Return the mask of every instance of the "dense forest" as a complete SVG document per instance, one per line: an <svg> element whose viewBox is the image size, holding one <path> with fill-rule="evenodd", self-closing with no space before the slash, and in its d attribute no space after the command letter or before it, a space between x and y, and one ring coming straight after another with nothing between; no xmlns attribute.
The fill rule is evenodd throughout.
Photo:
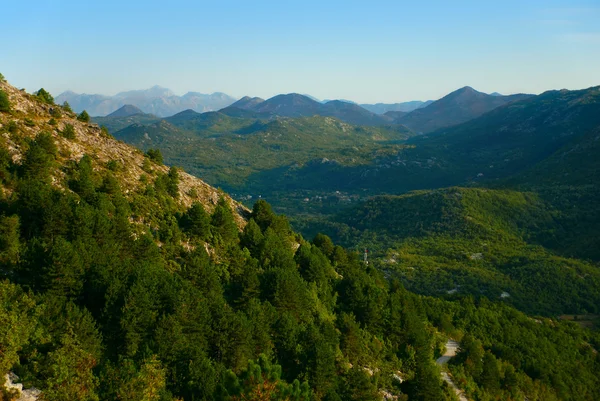
<svg viewBox="0 0 600 401"><path fill-rule="evenodd" d="M224 193L211 204L200 201L196 194L184 191L183 171L162 166L159 150L145 153L142 173L133 180L127 159L103 160L101 146L122 146L106 132L88 124L86 115L75 116L68 107L56 106L46 90L30 96L0 83L0 267L0 381L10 370L28 387L40 388L44 400L381 400L455 400L455 394L440 378L440 369L434 361L450 337L462 342L459 354L448 367L469 398L479 400L600 400L600 334L571 322L531 317L506 304L464 294L449 299L431 298L405 289L403 282L372 264L364 264L357 252L343 248L321 233L308 240L292 230L286 217L274 213L267 201L256 202L243 221ZM81 155L72 150L87 135L97 135L99 147ZM12 399L6 390L0 398ZM189 204L182 199L198 198Z"/></svg>

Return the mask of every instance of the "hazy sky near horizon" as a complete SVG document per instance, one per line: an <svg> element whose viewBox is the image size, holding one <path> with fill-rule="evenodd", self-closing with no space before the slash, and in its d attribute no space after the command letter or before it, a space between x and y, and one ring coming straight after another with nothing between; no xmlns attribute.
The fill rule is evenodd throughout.
<svg viewBox="0 0 600 401"><path fill-rule="evenodd" d="M442 1L302 1L153 1L112 1L33 0L8 2L2 6L3 30L0 70L13 85L32 91L44 87L55 95L69 89L76 92L112 95L121 91L146 88L156 85L167 87L180 95L188 91L208 93L219 91L238 97L249 95L267 98L279 93L306 93L321 99L341 98L365 103L436 99L460 87L468 85L485 92L518 93L537 93L550 89L579 89L600 84L600 1L596 0Z"/></svg>

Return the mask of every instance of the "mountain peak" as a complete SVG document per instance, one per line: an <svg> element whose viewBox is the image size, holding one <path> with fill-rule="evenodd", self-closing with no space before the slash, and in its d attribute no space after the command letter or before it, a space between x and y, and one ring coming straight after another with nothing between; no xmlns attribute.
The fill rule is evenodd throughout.
<svg viewBox="0 0 600 401"><path fill-rule="evenodd" d="M252 109L256 106L265 101L264 99L257 97L244 96L244 97L232 104L228 107L233 107L241 109L248 110Z"/></svg>
<svg viewBox="0 0 600 401"><path fill-rule="evenodd" d="M465 122L475 118L496 108L516 100L522 99L528 95L516 96L493 96L476 90L468 85L452 92L440 99L423 108L418 109L402 117L394 122L402 124L415 131L424 133L431 132L443 127L447 127Z"/></svg>
<svg viewBox="0 0 600 401"><path fill-rule="evenodd" d="M135 106L130 104L126 104L121 107L110 114L106 117L127 117L138 114L145 114L142 110Z"/></svg>

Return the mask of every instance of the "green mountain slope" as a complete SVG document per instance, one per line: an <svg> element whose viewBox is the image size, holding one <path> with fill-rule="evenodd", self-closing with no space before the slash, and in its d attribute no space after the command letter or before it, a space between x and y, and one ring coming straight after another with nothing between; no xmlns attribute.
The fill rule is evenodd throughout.
<svg viewBox="0 0 600 401"><path fill-rule="evenodd" d="M452 188L440 190L415 192L400 196L378 196L311 228L326 232L349 246L370 248L376 265L401 276L408 288L421 293L440 296L449 293L465 293L497 299L505 292L511 295L503 300L529 313L548 314L599 312L600 298L600 267L581 260L558 256L560 252L569 246L568 240L576 240L578 232L569 232L560 223L568 211L556 209L535 193L472 188ZM596 230L592 241L597 247L599 238Z"/></svg>
<svg viewBox="0 0 600 401"><path fill-rule="evenodd" d="M159 118L151 114L139 113L122 115L120 113L116 116L111 115L104 117L93 117L91 120L101 126L105 126L110 132L115 132L134 124L145 125L159 121ZM116 111L122 110L120 109Z"/></svg>
<svg viewBox="0 0 600 401"><path fill-rule="evenodd" d="M235 401L240 399L349 400L379 400L385 392L401 400L415 399L454 400L453 392L441 382L439 368L433 363L450 335L465 345L452 368L471 396L503 399L586 400L598 398L598 334L569 322L531 318L504 304L466 297L448 301L415 295L371 266L364 266L356 253L341 248L321 234L309 242L291 230L285 217L275 215L265 201L258 202L250 212L204 182L179 170L156 163L158 152L141 153L46 99L26 94L0 81L0 322L0 378L13 371L27 388L35 386L47 401L115 399ZM3 399L15 396L1 392Z"/></svg>
<svg viewBox="0 0 600 401"><path fill-rule="evenodd" d="M327 158L346 165L368 164L374 157L393 153L402 147L395 143L409 137L410 132L402 127L356 127L331 118L318 116L268 121L236 118L219 113L191 113L182 113L149 126L131 126L114 133L116 137L143 149L159 147L169 163L182 166L187 170L204 177L211 183L229 188L238 188L249 185L248 177L261 171L285 168L292 166L300 167L311 160Z"/></svg>
<svg viewBox="0 0 600 401"><path fill-rule="evenodd" d="M340 190L372 193L400 193L412 190L436 188L462 184L485 185L525 172L564 147L566 153L573 147L577 147L580 140L600 126L600 86L578 91L552 91L501 107L469 122L453 127L440 130L429 135L411 137L397 154L379 158L369 165L355 166L312 166L294 171L295 184L304 189L327 190L327 182L333 183ZM588 158L581 159L581 166L594 160L591 152ZM251 181L262 182L266 187L268 181L258 176ZM271 178L270 172L262 172L265 176ZM547 179L552 182L552 175Z"/></svg>

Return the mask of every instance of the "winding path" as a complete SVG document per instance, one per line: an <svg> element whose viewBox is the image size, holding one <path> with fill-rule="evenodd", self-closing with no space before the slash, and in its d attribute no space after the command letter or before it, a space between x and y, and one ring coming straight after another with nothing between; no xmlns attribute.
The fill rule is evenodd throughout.
<svg viewBox="0 0 600 401"><path fill-rule="evenodd" d="M456 341L452 340L448 340L446 344L446 351L443 356L442 356L436 360L436 363L441 366L447 363L450 359L456 355L459 345ZM442 379L450 385L454 390L460 401L469 401L464 395L462 391L458 388L449 375L446 371L442 371L441 374Z"/></svg>

